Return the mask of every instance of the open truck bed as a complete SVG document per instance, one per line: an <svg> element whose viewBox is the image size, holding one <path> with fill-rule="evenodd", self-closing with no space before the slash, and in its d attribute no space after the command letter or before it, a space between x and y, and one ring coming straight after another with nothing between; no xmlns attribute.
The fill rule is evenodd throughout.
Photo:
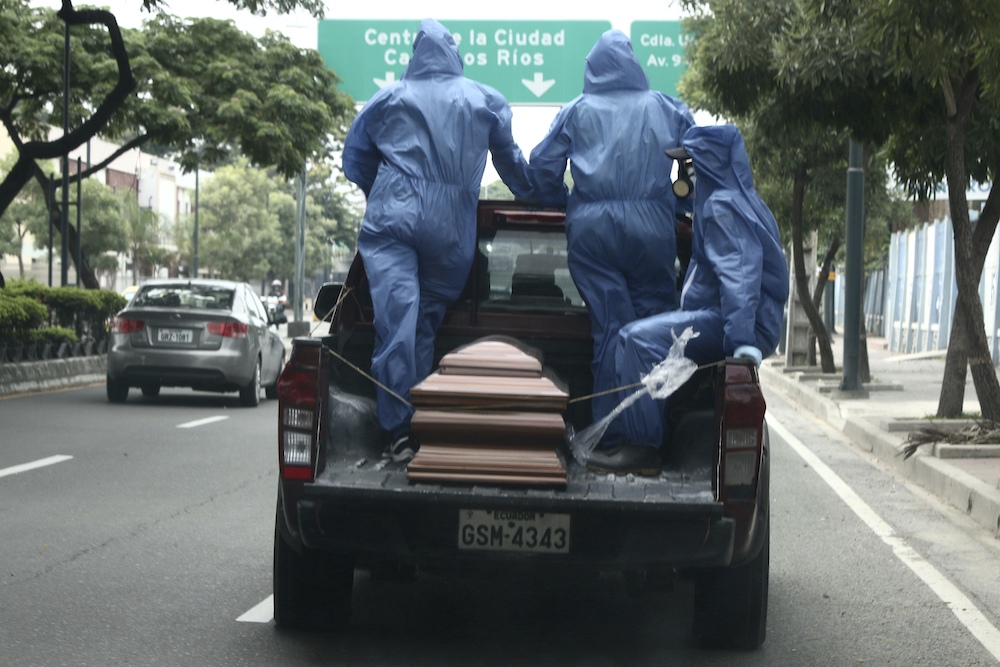
<svg viewBox="0 0 1000 667"><path fill-rule="evenodd" d="M332 322L327 335L295 339L290 359L279 382L279 483L276 518L274 569L275 620L281 626L344 626L349 622L354 568L412 574L421 570L449 572L519 568L644 573L683 570L696 578L693 636L703 645L755 648L764 640L766 623L769 525L768 500L768 446L763 402L755 367L735 358L701 369L670 398L669 439L663 446L664 470L657 478L592 473L575 461L565 443L556 450L566 474L564 487L414 480L407 475L406 464L392 462L384 455L389 441L376 425L373 382L368 375L374 340L373 316L363 265L356 259L344 285L327 286L316 300L316 310ZM545 366L567 389L571 400L563 415L569 433L589 425L589 403L585 399L591 387L589 318L567 270L562 212L528 210L513 202L481 202L478 217L478 251L465 293L448 313L437 338L436 357L488 336L506 336L541 353Z"/></svg>

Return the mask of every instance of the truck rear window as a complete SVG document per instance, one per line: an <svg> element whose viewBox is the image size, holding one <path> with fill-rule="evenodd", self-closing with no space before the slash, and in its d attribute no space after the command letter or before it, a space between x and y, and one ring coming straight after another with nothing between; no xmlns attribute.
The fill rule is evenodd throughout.
<svg viewBox="0 0 1000 667"><path fill-rule="evenodd" d="M566 238L562 231L556 232L528 230L501 229L488 231L481 230L476 261L479 281L478 295L479 308L483 310L530 309L567 311L579 309L585 312L586 306L574 284L567 266Z"/></svg>

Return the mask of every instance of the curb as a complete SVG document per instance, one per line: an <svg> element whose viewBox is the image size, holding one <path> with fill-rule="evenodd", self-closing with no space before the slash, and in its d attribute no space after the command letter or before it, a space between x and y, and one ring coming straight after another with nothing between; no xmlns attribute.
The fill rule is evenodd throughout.
<svg viewBox="0 0 1000 667"><path fill-rule="evenodd" d="M107 355L87 356L41 361L0 364L0 396L5 396L56 388L80 386L104 381L106 377Z"/></svg>
<svg viewBox="0 0 1000 667"><path fill-rule="evenodd" d="M797 373L789 374L765 362L760 368L760 374L766 385L781 392L791 400L807 409L848 438L855 447L874 456L898 474L916 483L961 511L995 536L1000 536L1000 491L972 475L927 452L919 451L908 459L902 457L902 446L907 432L888 429L863 418L844 417L837 403L804 383Z"/></svg>

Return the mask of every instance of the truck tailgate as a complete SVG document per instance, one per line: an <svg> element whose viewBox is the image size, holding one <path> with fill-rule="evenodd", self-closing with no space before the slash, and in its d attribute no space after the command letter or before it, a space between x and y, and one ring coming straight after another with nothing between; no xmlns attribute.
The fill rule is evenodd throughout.
<svg viewBox="0 0 1000 667"><path fill-rule="evenodd" d="M714 501L709 478L666 472L655 478L595 474L570 461L567 488L559 490L488 486L416 483L408 480L403 465L359 460L355 466L329 465L314 483L306 483L296 506L304 545L334 552L353 553L360 561L386 559L420 565L473 565L488 561L537 566L541 562L602 568L727 565L733 556L734 521L723 516L723 504ZM546 527L562 526L561 540L545 534Z"/></svg>

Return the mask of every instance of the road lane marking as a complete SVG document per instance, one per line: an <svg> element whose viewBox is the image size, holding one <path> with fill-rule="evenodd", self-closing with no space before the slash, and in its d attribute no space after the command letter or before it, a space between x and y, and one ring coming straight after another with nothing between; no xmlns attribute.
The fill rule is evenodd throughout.
<svg viewBox="0 0 1000 667"><path fill-rule="evenodd" d="M240 616L236 620L240 622L263 623L269 623L273 617L273 595L270 595L261 602Z"/></svg>
<svg viewBox="0 0 1000 667"><path fill-rule="evenodd" d="M16 474L35 469L51 465L72 459L74 457L67 455L55 455L45 458L23 464L2 469L0 469L0 477Z"/></svg>
<svg viewBox="0 0 1000 667"><path fill-rule="evenodd" d="M228 416L214 416L181 424L176 427L179 428L192 428L216 422L228 419Z"/></svg>
<svg viewBox="0 0 1000 667"><path fill-rule="evenodd" d="M1000 661L1000 630L993 626L973 602L901 537L895 534L891 526L885 521L845 482L800 440L772 416L767 416L768 427L775 431L834 491L842 500L866 525L892 549L896 557L914 572L948 607L958 619L996 659Z"/></svg>

